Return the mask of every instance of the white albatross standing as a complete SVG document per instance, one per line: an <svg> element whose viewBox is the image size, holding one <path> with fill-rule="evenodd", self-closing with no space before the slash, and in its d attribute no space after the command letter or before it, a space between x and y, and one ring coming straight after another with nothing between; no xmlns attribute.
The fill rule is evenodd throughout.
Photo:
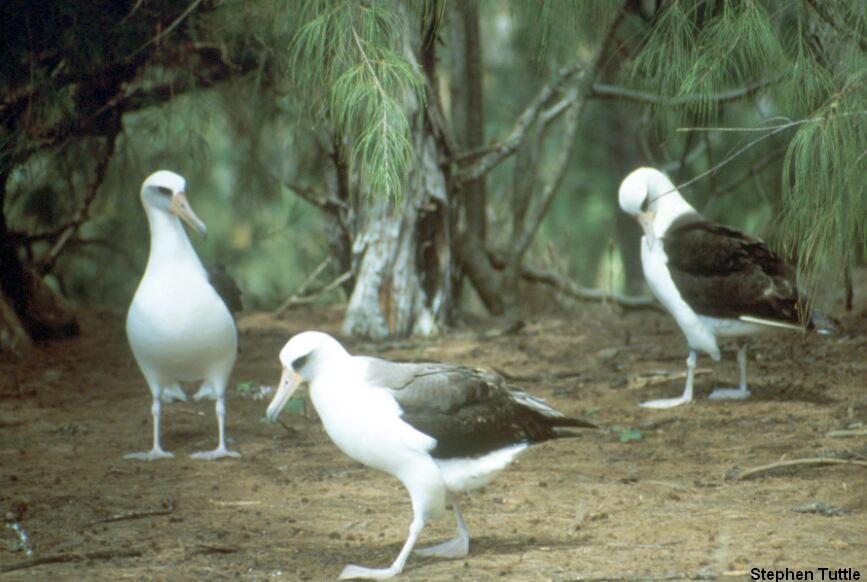
<svg viewBox="0 0 867 582"><path fill-rule="evenodd" d="M225 442L225 389L237 355L237 334L233 316L211 282L188 238L179 217L204 235L207 228L190 207L185 194L185 179L176 173L162 170L152 174L142 183L141 198L150 227L150 252L147 266L129 309L126 327L130 347L152 393L153 447L149 452L127 454L125 458L147 460L174 457L172 453L163 450L160 443L160 423L161 403L188 399L179 382L203 381L194 399L210 398L216 401L215 408L218 426L218 446L214 450L192 454L194 458L210 460L225 457L239 457L238 453L227 449Z"/></svg>
<svg viewBox="0 0 867 582"><path fill-rule="evenodd" d="M741 337L776 329L804 330L816 327L822 333L834 333L834 321L815 310L803 319L804 297L797 288L795 271L759 239L734 229L707 221L683 198L666 175L654 168L638 168L622 181L619 191L619 204L624 211L636 218L644 232L641 242L641 258L644 275L652 292L674 318L687 339L689 350L685 390L679 398L655 400L643 403L646 408L670 408L692 401L694 372L699 352L707 353L715 362L721 359L717 338L738 337L739 388L734 389L716 389L709 397L713 399L745 399L751 395L746 382L747 344Z"/></svg>
<svg viewBox="0 0 867 582"><path fill-rule="evenodd" d="M410 493L413 515L408 538L391 567L376 570L348 564L342 572L341 578L385 579L400 574L426 523L444 512L450 501L457 521L457 537L434 547L416 550L421 555L456 558L468 555L469 534L453 495L485 485L532 444L574 434L570 428L599 428L589 422L564 416L539 399L507 387L500 377L478 370L453 365L397 363L370 357L352 356L332 336L311 330L293 337L280 352L282 375L275 395L266 412L273 421L299 385L309 383L310 397L330 438L348 456L372 468L379 469L399 479Z"/></svg>

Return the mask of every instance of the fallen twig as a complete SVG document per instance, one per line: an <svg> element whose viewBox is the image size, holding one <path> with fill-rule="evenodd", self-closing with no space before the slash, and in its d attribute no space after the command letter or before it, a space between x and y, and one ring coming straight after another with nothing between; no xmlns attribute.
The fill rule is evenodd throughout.
<svg viewBox="0 0 867 582"><path fill-rule="evenodd" d="M152 516L167 515L173 513L175 508L173 497L167 497L163 502L163 509L157 510L139 511L113 515L107 518L102 519L89 522L86 527L98 524L129 520L134 520Z"/></svg>
<svg viewBox="0 0 867 582"><path fill-rule="evenodd" d="M855 465L867 468L867 461L863 461L847 459L842 459L830 457L818 457L814 458L808 458L779 461L726 475L726 478L730 480L742 480L767 472L782 468L800 466L814 466L834 464L847 465Z"/></svg>
<svg viewBox="0 0 867 582"><path fill-rule="evenodd" d="M143 553L138 550L131 550L129 551L102 551L79 554L60 554L52 556L47 556L28 560L14 564L0 566L0 572L8 572L41 566L42 565L71 562L97 560L110 560L118 558L123 558L140 557Z"/></svg>
<svg viewBox="0 0 867 582"><path fill-rule="evenodd" d="M837 430L826 433L826 436L832 438L845 438L867 436L867 430Z"/></svg>

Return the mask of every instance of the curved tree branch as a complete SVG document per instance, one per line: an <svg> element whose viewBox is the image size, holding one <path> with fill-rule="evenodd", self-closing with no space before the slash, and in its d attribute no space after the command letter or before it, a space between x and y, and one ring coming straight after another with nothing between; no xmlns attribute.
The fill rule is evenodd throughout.
<svg viewBox="0 0 867 582"><path fill-rule="evenodd" d="M710 102L719 104L746 98L753 95L762 89L777 83L784 79L789 73L784 73L737 88L712 94L704 95L699 94L670 97L614 85L599 83L594 83L590 94L594 98L637 101L643 103L668 107L675 107L697 103Z"/></svg>
<svg viewBox="0 0 867 582"><path fill-rule="evenodd" d="M586 72L583 63L576 63L561 69L554 80L539 91L536 96L518 118L512 129L504 139L489 147L473 164L457 173L456 178L459 182L465 182L477 179L493 170L497 165L513 154L521 144L526 136L529 129L543 111L559 93L562 87L577 76Z"/></svg>

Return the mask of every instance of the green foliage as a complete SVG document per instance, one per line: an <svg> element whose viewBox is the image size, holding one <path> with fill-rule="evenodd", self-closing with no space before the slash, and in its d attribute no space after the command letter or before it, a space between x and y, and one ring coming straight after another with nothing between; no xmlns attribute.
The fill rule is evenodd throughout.
<svg viewBox="0 0 867 582"><path fill-rule="evenodd" d="M399 197L415 159L410 122L403 107L408 98L424 102L424 88L421 73L415 65L402 55L407 48L404 27L399 11L385 3L339 2L317 1L305 3L302 26L293 45L292 72L296 75L301 92L320 117L328 120L340 134L351 142L350 163L360 168L371 193Z"/></svg>
<svg viewBox="0 0 867 582"><path fill-rule="evenodd" d="M793 137L785 159L783 196L785 213L782 237L787 249L798 257L800 268L809 275L812 287L818 284L821 265L836 271L851 265L858 256L867 250L867 172L867 150L864 145L867 134L867 68L847 80L846 85L807 122L803 124Z"/></svg>
<svg viewBox="0 0 867 582"><path fill-rule="evenodd" d="M749 144L746 159L756 159L788 141L780 182L784 218L777 228L779 237L814 284L822 268L837 270L853 263L864 252L867 205L864 182L865 152L867 97L867 10L864 3L841 0L814 2L741 0L677 0L664 4L653 25L644 34L637 54L627 69L629 80L665 98L650 106L659 135L669 136L676 125L754 125L757 133L702 136L707 144L731 153ZM750 102L719 103L720 93L762 82L770 87L758 110L749 111ZM716 166L710 158L691 165L693 175ZM772 140L756 140L771 126L786 129ZM756 197L745 194L741 206L757 208ZM743 162L736 159L732 165L718 170L724 176Z"/></svg>
<svg viewBox="0 0 867 582"><path fill-rule="evenodd" d="M535 44L537 65L545 66L552 61L554 64L574 61L579 51L602 41L602 35L608 29L607 25L623 6L622 0L583 0L579 2L572 0L545 0L537 1L517 0L510 3L510 9L516 22L530 35Z"/></svg>

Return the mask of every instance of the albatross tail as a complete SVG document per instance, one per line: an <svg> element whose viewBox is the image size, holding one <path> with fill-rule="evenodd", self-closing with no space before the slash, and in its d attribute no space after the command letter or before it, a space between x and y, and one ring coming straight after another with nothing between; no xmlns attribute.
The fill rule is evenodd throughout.
<svg viewBox="0 0 867 582"><path fill-rule="evenodd" d="M543 399L529 395L525 392L517 390L512 390L511 392L513 399L523 406L535 412L544 419L544 424L558 437L563 437L578 436L574 429L585 428L600 430L601 427L587 420L566 416L549 405Z"/></svg>

